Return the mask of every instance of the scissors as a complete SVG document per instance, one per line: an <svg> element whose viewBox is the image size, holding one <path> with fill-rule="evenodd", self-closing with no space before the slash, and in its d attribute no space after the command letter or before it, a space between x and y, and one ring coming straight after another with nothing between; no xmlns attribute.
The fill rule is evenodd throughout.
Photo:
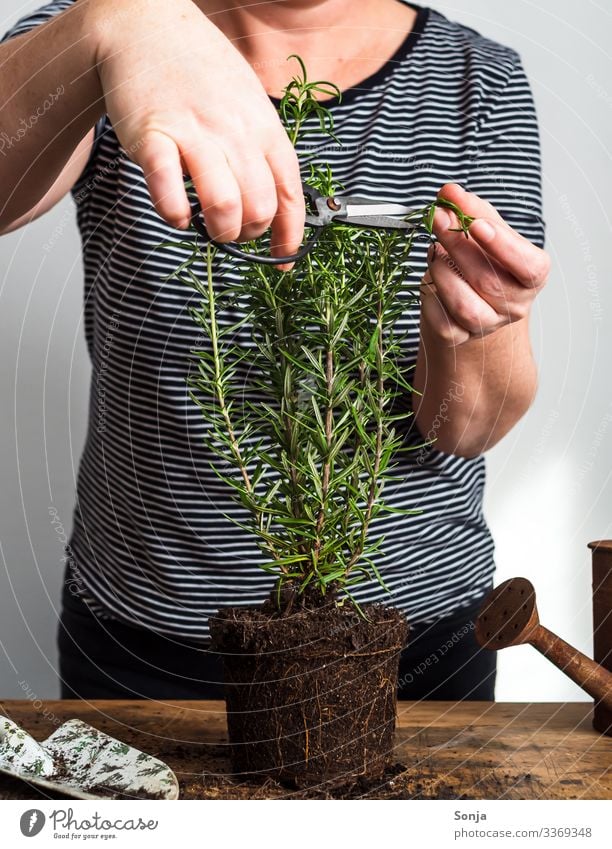
<svg viewBox="0 0 612 849"><path fill-rule="evenodd" d="M235 242L221 243L210 238L203 219L201 205L197 199L191 201L193 227L204 239L229 255L255 263L270 265L277 265L296 262L311 252L325 227L336 222L367 228L386 229L415 230L418 225L405 219L416 211L412 208L398 203L374 202L368 199L349 195L325 196L306 184L302 184L306 205L305 224L313 230L303 245L296 253L287 256L273 257L242 250Z"/></svg>

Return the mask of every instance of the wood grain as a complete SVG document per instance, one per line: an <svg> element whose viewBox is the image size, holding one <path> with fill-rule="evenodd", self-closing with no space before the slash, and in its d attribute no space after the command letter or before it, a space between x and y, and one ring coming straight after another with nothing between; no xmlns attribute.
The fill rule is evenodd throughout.
<svg viewBox="0 0 612 849"><path fill-rule="evenodd" d="M592 706L588 703L562 704L524 704L477 702L399 703L396 746L386 780L373 787L363 783L352 791L351 798L576 799L612 799L612 739L598 734L592 727ZM41 703L24 700L0 702L0 709L41 741L62 722L74 716L165 761L178 774L182 798L296 798L303 794L271 783L230 775L224 707L222 702L185 701L164 703L144 701L49 701ZM38 791L24 783L0 777L0 799L14 798L27 799L42 798ZM336 796L333 789L322 787L314 794L324 798Z"/></svg>

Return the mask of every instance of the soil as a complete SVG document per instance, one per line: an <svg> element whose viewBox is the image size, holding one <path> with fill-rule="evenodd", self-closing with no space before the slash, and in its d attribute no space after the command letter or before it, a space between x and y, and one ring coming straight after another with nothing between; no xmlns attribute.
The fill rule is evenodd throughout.
<svg viewBox="0 0 612 849"><path fill-rule="evenodd" d="M536 797L546 798L546 788L529 773L507 773L501 778L489 771L483 771L482 775L475 778L473 792L460 791L460 779L452 775L444 775L425 766L408 767L398 761L387 766L379 779L361 776L351 786L337 784L332 780L304 788L291 788L271 778L256 780L251 778L240 780L230 775L204 774L190 780L180 780L180 799L203 799L292 799L305 800L328 799L353 800L357 799L400 800L416 799L429 800L455 800L513 798L523 798L525 786Z"/></svg>
<svg viewBox="0 0 612 849"><path fill-rule="evenodd" d="M585 798L585 782L578 775L557 782L545 781L541 770L539 775L523 769L516 763L508 762L505 770L500 770L498 757L487 758L482 750L475 762L470 759L469 746L457 769L455 759L447 760L437 748L411 749L410 761L398 761L396 754L379 779L358 778L352 788L336 786L330 781L306 788L290 788L275 780L233 775L227 742L196 742L194 737L183 743L171 734L152 735L124 722L121 729L121 739L128 744L147 751L169 765L175 772L179 781L179 798L184 799L396 799L460 800L471 799L572 799ZM6 775L0 775L0 799L64 800L68 798L65 794L48 790ZM39 740L49 734L48 724L42 714L34 714L28 724L28 730ZM105 731L118 735L118 729L110 727ZM543 754L536 761L546 760Z"/></svg>
<svg viewBox="0 0 612 849"><path fill-rule="evenodd" d="M270 778L297 789L333 782L334 788L351 788L365 776L377 782L383 777L393 745L399 654L406 643L408 626L402 613L384 605L364 605L362 616L350 605L341 606L331 602L315 608L291 607L291 612L280 615L271 602L261 608L226 608L210 621L212 648L224 656L224 674L232 766L235 773Z"/></svg>
<svg viewBox="0 0 612 849"><path fill-rule="evenodd" d="M377 780L359 778L351 788L344 786L337 787L331 782L307 788L291 789L272 779L237 779L228 774L211 773L179 775L179 798L194 800L226 799L241 800L257 799L300 800L335 799L351 800L358 799L398 800L419 799L433 800L440 799L452 800L525 798L525 788L530 791L528 798L562 798L551 795L550 791L529 773L508 773L500 778L491 773L484 773L475 783L476 792L460 792L458 779L422 768L407 768L405 764L395 762L386 768L382 777ZM70 799L65 794L45 789L2 775L1 794L3 799ZM219 759L219 767L229 769L229 760L223 754ZM563 798L582 798L583 788L577 787L576 795L563 794ZM199 770L202 765L200 751Z"/></svg>

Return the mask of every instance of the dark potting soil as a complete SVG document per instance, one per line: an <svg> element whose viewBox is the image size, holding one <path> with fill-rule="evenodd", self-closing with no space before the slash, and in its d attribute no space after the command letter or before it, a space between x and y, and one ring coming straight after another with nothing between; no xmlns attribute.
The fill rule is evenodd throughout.
<svg viewBox="0 0 612 849"><path fill-rule="evenodd" d="M364 605L362 616L349 604L340 606L332 601L316 608L296 608L280 616L271 602L260 608L226 608L209 621L213 649L223 655L228 724L233 772L275 779L294 787L308 787L332 780L336 788L353 786L362 776L374 781L382 777L392 751L396 709L397 673L400 653L407 641L408 625L401 611L378 604Z"/></svg>
<svg viewBox="0 0 612 849"><path fill-rule="evenodd" d="M227 776L205 774L180 782L180 799L267 799L290 800L340 799L344 800L367 799L407 800L412 799L435 800L505 799L524 798L566 798L556 794L528 773L507 773L500 777L491 770L483 769L481 774L474 774L469 783L451 771L446 773L421 764L410 767L397 761L387 766L380 778L360 777L350 786L343 784L339 785L332 780L317 785L304 788L291 788L271 778L256 781Z"/></svg>

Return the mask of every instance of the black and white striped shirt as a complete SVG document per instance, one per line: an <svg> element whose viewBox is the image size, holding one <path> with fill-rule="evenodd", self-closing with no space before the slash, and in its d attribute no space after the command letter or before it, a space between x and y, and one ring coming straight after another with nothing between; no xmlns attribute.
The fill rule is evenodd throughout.
<svg viewBox="0 0 612 849"><path fill-rule="evenodd" d="M189 350L202 343L187 307L197 296L182 283L162 281L187 255L187 250L157 248L160 242L186 235L170 227L154 212L142 171L121 148L107 116L97 123L92 157L72 190L83 244L85 333L92 365L88 434L79 470L73 532L68 551L75 583L95 613L198 642L207 638L207 619L220 605L260 603L270 589L271 577L257 567L264 560L253 540L226 517L243 515L210 467L211 459L202 441L205 424L187 391L186 379L194 364ZM329 163L348 193L420 206L432 201L443 182L454 181L491 202L514 228L541 247L545 239L541 203L539 138L532 95L518 54L433 10L419 7L415 28L386 65L331 105L341 147L318 135L308 135L309 154ZM358 600L385 600L403 608L412 624L426 622L448 614L480 596L491 585L494 568L493 542L483 514L484 458L465 459L438 452L435 447L402 455L397 471L403 480L386 491L390 505L420 509L419 515L382 517L373 525L372 536L384 535L383 553L376 559L391 596L375 584L362 585L354 591ZM21 20L4 38L21 33L69 7L74 0L56 0ZM402 326L407 332L406 357L414 362L418 343L418 306L408 300ZM426 243L415 243L410 282L419 281L425 269ZM418 445L423 440L414 430L406 437Z"/></svg>

